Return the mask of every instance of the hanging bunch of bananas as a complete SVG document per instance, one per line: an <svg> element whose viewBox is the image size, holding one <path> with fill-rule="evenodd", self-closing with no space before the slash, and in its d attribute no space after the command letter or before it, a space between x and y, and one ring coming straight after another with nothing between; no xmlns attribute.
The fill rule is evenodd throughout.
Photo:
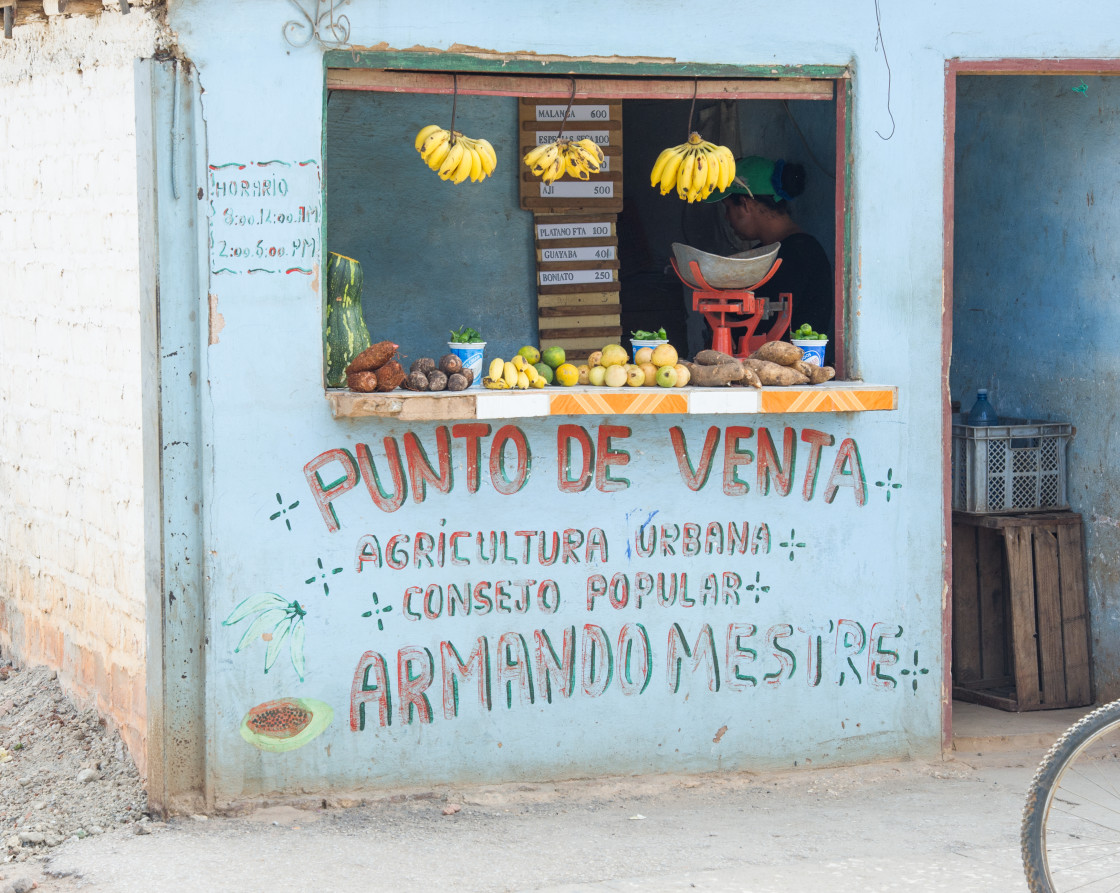
<svg viewBox="0 0 1120 893"><path fill-rule="evenodd" d="M576 141L560 138L551 142L535 147L526 154L523 159L524 164L529 167L534 176L539 176L544 184L549 184L565 174L581 180L588 180L591 173L598 173L605 157L601 149L591 139L586 138Z"/></svg>
<svg viewBox="0 0 1120 893"><path fill-rule="evenodd" d="M453 132L434 124L426 126L419 131L415 140L415 147L432 170L437 171L441 178L459 185L469 177L472 182L480 181L493 172L496 165L496 154L488 140L467 138L458 132Z"/></svg>
<svg viewBox="0 0 1120 893"><path fill-rule="evenodd" d="M726 189L734 179L736 171L734 156L729 148L706 141L696 132L691 132L687 143L666 149L658 156L651 173L651 187L660 184L662 196L675 189L679 198L690 203L707 198L713 191Z"/></svg>

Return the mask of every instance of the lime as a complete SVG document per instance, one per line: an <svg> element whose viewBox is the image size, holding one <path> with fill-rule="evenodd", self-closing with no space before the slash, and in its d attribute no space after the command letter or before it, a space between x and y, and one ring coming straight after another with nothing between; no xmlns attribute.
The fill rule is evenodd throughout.
<svg viewBox="0 0 1120 893"><path fill-rule="evenodd" d="M564 349L558 346L550 346L544 350L540 358L545 363L554 369L556 369L560 366L565 363L566 357Z"/></svg>
<svg viewBox="0 0 1120 893"><path fill-rule="evenodd" d="M552 384L554 377L553 368L544 362L538 362L533 365L539 376L544 380L546 384Z"/></svg>

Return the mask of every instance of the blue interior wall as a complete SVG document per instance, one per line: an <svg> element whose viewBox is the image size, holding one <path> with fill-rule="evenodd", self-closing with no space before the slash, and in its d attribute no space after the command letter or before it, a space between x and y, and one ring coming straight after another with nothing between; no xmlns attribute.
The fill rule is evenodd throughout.
<svg viewBox="0 0 1120 893"><path fill-rule="evenodd" d="M512 176L494 176L477 183L454 184L440 179L423 162L414 148L415 133L430 122L450 126L452 103L449 96L333 91L328 102L326 170L328 213L328 249L360 260L364 271L363 308L373 340L387 339L406 346L412 358L446 354L449 330L468 325L480 330L492 355L512 355L525 343L536 341L535 269L531 213L518 209L518 181ZM518 155L516 98L460 96L456 104L456 130L474 138L488 137L505 165Z"/></svg>
<svg viewBox="0 0 1120 893"><path fill-rule="evenodd" d="M1120 266L1120 156L1116 151L1120 118L1120 78L1061 76L971 76L958 78L951 392L967 412L979 387L988 387L996 409L1003 416L1068 421L1077 427L1067 455L1070 505L1084 516L1095 671L1099 697L1120 696L1120 620L1114 607L1120 588L1116 557L1120 552L1120 468L1113 449L1120 379L1120 355L1114 337L1120 327L1117 276Z"/></svg>

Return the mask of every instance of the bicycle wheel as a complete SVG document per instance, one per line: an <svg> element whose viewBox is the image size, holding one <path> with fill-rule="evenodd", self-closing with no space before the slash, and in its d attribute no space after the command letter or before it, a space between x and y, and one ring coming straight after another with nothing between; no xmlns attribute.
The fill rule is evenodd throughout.
<svg viewBox="0 0 1120 893"><path fill-rule="evenodd" d="M1028 885L1032 893L1065 893L1072 890L1086 891L1120 890L1120 700L1104 705L1081 719L1063 734L1043 759L1029 789L1021 827L1021 849Z"/></svg>

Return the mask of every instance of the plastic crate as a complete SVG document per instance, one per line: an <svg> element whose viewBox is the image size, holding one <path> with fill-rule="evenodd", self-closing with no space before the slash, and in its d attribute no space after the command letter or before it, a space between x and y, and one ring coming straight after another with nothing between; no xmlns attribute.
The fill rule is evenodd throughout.
<svg viewBox="0 0 1120 893"><path fill-rule="evenodd" d="M1060 510L1068 508L1066 480L1066 449L1075 429L1071 424L1022 419L1005 419L1006 424L978 427L964 425L962 417L956 416L952 428L952 505L954 510L983 514Z"/></svg>

